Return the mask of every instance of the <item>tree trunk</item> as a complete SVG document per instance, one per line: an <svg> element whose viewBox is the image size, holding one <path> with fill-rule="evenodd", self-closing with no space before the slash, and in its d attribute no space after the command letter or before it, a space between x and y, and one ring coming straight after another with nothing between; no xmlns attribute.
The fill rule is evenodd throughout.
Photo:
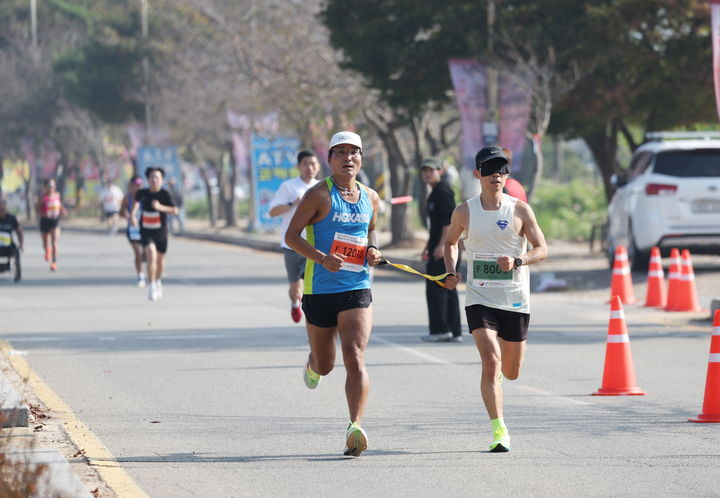
<svg viewBox="0 0 720 498"><path fill-rule="evenodd" d="M587 135L583 137L593 156L597 167L601 174L607 201L611 199L615 188L611 181L612 175L617 172L617 163L618 133L620 125L619 120L616 119L611 122L606 124L605 128L594 134Z"/></svg>
<svg viewBox="0 0 720 498"><path fill-rule="evenodd" d="M210 226L214 228L216 225L216 211L213 200L212 190L206 168L208 164L205 164L199 167L201 176L203 180L205 188L207 202L208 208L208 213Z"/></svg>
<svg viewBox="0 0 720 498"><path fill-rule="evenodd" d="M534 134L531 138L533 146L533 150L536 160L536 164L534 172L528 186L527 193L528 202L530 202L537 185L542 177L544 169L544 159L542 149L542 136L538 134Z"/></svg>
<svg viewBox="0 0 720 498"><path fill-rule="evenodd" d="M226 212L226 227L237 227L236 195L237 173L237 166L232 159L229 162L228 188L227 203L225 210ZM232 143L229 141L227 145L229 149L230 158L232 158Z"/></svg>

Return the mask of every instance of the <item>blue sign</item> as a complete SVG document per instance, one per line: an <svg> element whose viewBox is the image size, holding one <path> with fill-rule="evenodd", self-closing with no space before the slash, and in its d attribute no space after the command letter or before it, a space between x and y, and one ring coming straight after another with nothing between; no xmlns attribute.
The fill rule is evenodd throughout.
<svg viewBox="0 0 720 498"><path fill-rule="evenodd" d="M296 165L296 157L300 143L298 139L287 137L269 137L253 135L251 139L251 164L255 195L254 201L257 226L264 230L273 230L281 225L281 217L269 217L269 205L274 195L282 182L299 175Z"/></svg>
<svg viewBox="0 0 720 498"><path fill-rule="evenodd" d="M176 146L148 146L146 147L139 147L137 153L137 170L139 175L144 176L146 167L162 167L165 171L165 179L164 183L166 188L170 178L174 178L178 187L182 186L180 161L179 160Z"/></svg>

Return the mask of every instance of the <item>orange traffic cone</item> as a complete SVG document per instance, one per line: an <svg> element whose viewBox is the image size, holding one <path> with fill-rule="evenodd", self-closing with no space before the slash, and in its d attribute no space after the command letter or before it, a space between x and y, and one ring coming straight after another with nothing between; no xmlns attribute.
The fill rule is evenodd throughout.
<svg viewBox="0 0 720 498"><path fill-rule="evenodd" d="M710 349L703 406L702 412L695 418L690 418L688 421L702 423L720 423L720 310L716 310L714 317Z"/></svg>
<svg viewBox="0 0 720 498"><path fill-rule="evenodd" d="M614 296L619 296L623 304L633 304L637 301L634 295L631 278L630 269L628 263L628 259L626 250L624 246L619 245L616 249L612 273L611 290L611 301Z"/></svg>
<svg viewBox="0 0 720 498"><path fill-rule="evenodd" d="M667 311L702 311L698 303L694 274L689 251L683 248L682 252L681 273L678 285L679 290L673 303L669 302L665 309Z"/></svg>
<svg viewBox="0 0 720 498"><path fill-rule="evenodd" d="M646 395L636 384L636 380L630 348L629 339L622 304L619 296L614 296L611 303L611 309L607 340L604 368L601 388L592 395Z"/></svg>
<svg viewBox="0 0 720 498"><path fill-rule="evenodd" d="M660 251L658 247L653 247L651 250L647 282L646 300L645 307L665 307L667 302L667 298L664 281L664 274L661 261Z"/></svg>
<svg viewBox="0 0 720 498"><path fill-rule="evenodd" d="M664 309L668 311L672 308L676 307L676 302L678 301L681 291L681 268L682 266L679 249L673 247L670 254L671 262L668 274L668 284L666 305Z"/></svg>

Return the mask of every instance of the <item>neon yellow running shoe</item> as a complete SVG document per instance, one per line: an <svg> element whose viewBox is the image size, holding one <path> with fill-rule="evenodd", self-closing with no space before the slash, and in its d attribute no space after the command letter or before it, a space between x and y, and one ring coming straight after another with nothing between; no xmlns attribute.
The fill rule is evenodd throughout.
<svg viewBox="0 0 720 498"><path fill-rule="evenodd" d="M506 427L499 427L494 430L494 440L490 447L490 452L506 452L510 451L510 437L508 431Z"/></svg>
<svg viewBox="0 0 720 498"><path fill-rule="evenodd" d="M367 449L368 441L365 431L355 422L351 422L346 431L346 446L344 450L344 455L358 457L361 453Z"/></svg>
<svg viewBox="0 0 720 498"><path fill-rule="evenodd" d="M322 375L320 375L313 370L307 363L303 371L303 378L306 386L310 389L315 389L322 379Z"/></svg>

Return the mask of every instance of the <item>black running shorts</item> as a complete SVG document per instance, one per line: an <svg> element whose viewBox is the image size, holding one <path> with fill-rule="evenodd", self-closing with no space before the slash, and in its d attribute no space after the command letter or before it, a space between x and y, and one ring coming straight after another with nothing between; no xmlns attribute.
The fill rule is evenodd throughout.
<svg viewBox="0 0 720 498"><path fill-rule="evenodd" d="M496 331L499 337L508 342L519 342L526 341L528 332L529 321L530 315L526 313L514 312L490 307L478 304L474 304L465 308L470 333L477 329L488 329Z"/></svg>
<svg viewBox="0 0 720 498"><path fill-rule="evenodd" d="M327 294L319 294L303 295L302 302L302 308L308 323L318 327L328 328L337 326L337 316L340 312L358 308L369 308L372 302L372 295L370 289L361 289L346 292Z"/></svg>
<svg viewBox="0 0 720 498"><path fill-rule="evenodd" d="M59 218L52 218L40 217L40 231L43 233L47 233L51 231L57 227L59 222Z"/></svg>
<svg viewBox="0 0 720 498"><path fill-rule="evenodd" d="M162 230L152 230L140 229L141 238L141 242L143 247L147 247L150 243L154 244L158 253L166 253L168 244L168 240L167 233Z"/></svg>

